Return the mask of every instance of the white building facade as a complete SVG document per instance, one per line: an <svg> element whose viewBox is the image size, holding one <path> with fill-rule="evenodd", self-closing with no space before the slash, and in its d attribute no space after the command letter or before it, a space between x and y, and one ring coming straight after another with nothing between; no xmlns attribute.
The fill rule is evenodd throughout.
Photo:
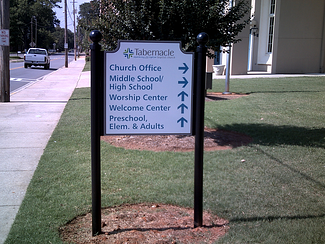
<svg viewBox="0 0 325 244"><path fill-rule="evenodd" d="M231 74L245 74L255 71L261 71L275 74L300 73L325 73L325 0L251 0L251 25L246 27L238 36L242 41L233 45L231 52ZM227 65L224 53L214 61L214 64L220 64Z"/></svg>

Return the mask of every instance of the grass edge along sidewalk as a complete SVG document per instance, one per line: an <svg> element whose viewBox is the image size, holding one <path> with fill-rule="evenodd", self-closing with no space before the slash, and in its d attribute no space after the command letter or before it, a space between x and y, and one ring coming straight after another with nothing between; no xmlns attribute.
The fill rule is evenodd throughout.
<svg viewBox="0 0 325 244"><path fill-rule="evenodd" d="M230 229L227 235L220 239L217 243L325 243L325 182L324 143L325 77L301 77L297 78L232 80L231 91L251 94L241 99L206 102L205 126L241 132L253 137L253 143L247 146L225 151L204 152L204 208L230 221ZM5 243L61 243L58 228L77 216L90 211L91 207L90 146L90 89L82 88L75 90L45 150L8 237ZM137 203L142 202L165 203L193 207L193 153L157 152L126 150L114 147L102 142L102 206L113 206L125 203ZM216 91L222 91L224 82L215 80L213 86Z"/></svg>

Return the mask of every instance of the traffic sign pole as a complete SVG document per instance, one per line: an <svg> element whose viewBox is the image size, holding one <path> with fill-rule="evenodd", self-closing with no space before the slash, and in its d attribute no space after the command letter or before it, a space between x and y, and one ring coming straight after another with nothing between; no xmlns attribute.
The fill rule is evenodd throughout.
<svg viewBox="0 0 325 244"><path fill-rule="evenodd" d="M202 227L203 217L203 164L204 142L204 116L205 94L205 81L206 59L206 54L207 50L206 43L208 42L209 36L204 32L197 35L197 42L200 44L197 48L197 56L196 65L197 67L196 72L195 93L196 91L195 122L195 161L194 184L194 227Z"/></svg>

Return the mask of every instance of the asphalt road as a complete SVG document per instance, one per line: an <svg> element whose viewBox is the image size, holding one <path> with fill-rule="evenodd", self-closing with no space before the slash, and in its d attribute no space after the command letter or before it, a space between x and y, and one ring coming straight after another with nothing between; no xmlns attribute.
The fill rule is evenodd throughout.
<svg viewBox="0 0 325 244"><path fill-rule="evenodd" d="M31 68L24 68L24 62L11 62L10 65L10 93L12 94L23 88L25 86L27 86L41 79L46 75L64 66L65 64L65 58L64 54L58 54L56 55L51 55L50 58L51 60L50 65L50 69L46 70L42 67L41 66L37 67L32 66ZM72 61L74 57L71 53L68 57L68 62Z"/></svg>

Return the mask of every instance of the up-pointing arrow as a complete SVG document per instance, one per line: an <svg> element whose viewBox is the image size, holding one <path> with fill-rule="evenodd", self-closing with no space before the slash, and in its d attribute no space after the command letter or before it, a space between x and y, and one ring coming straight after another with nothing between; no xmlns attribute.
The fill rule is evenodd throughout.
<svg viewBox="0 0 325 244"><path fill-rule="evenodd" d="M177 97L181 96L181 101L184 101L186 95L188 98L188 94L185 92L183 91L177 95L179 96Z"/></svg>
<svg viewBox="0 0 325 244"><path fill-rule="evenodd" d="M177 123L181 122L181 127L184 127L184 122L188 123L188 121L184 118L183 117L181 118L177 121Z"/></svg>
<svg viewBox="0 0 325 244"><path fill-rule="evenodd" d="M187 63L183 63L184 67L178 67L179 70L184 70L183 73L184 74L188 71L189 67L185 64Z"/></svg>
<svg viewBox="0 0 325 244"><path fill-rule="evenodd" d="M181 114L185 113L184 112L184 109L188 109L188 107L184 104L183 103L179 106L178 107L177 109L180 109L181 107Z"/></svg>
<svg viewBox="0 0 325 244"><path fill-rule="evenodd" d="M178 84L183 84L183 87L181 88L185 88L188 83L187 79L184 77L183 76L183 81L178 81Z"/></svg>

